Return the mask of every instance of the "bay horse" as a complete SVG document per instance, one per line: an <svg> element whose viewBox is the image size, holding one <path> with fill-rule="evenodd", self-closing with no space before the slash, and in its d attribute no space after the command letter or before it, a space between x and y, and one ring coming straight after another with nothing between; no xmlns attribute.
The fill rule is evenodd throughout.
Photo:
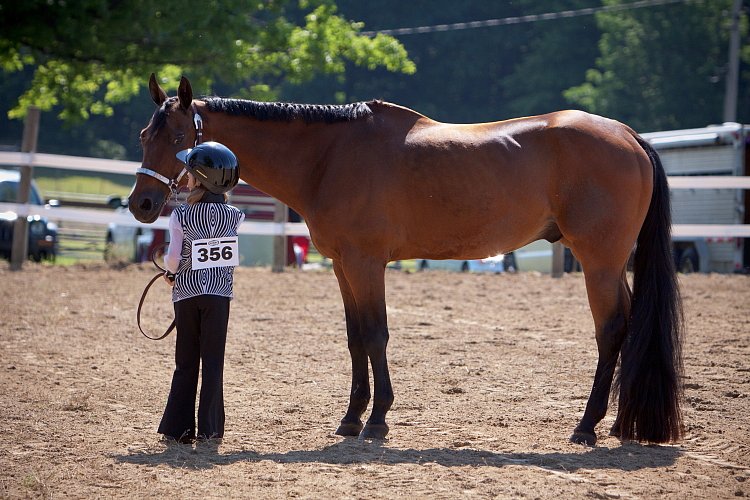
<svg viewBox="0 0 750 500"><path fill-rule="evenodd" d="M610 433L624 440L661 443L681 438L682 308L672 255L670 201L666 175L655 150L632 129L616 121L579 111L566 111L490 123L454 124L437 122L405 107L377 100L343 105L305 105L209 97L194 99L190 82L183 76L176 96L168 97L152 73L148 86L157 109L140 135L144 155L128 205L137 220L148 223L157 218L184 168L174 154L205 139L224 143L238 156L242 180L289 205L306 220L314 246L331 260L343 300L352 371L349 406L335 434L381 440L389 432L385 417L394 400L386 353L389 336L385 298L385 268L389 261L412 259L476 259L511 251L540 238L568 246L582 266L598 349L598 363L585 412L570 438L574 443L596 444L595 428L607 411L610 390L618 398L617 415ZM372 369L374 392L372 411L364 426L361 419L371 399L369 365ZM632 291L626 275L628 261L635 245ZM619 357L620 371L612 386Z"/></svg>

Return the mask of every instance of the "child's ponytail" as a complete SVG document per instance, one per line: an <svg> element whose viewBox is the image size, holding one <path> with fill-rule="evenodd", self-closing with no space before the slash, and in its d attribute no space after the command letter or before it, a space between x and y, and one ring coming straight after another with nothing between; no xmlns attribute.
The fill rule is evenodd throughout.
<svg viewBox="0 0 750 500"><path fill-rule="evenodd" d="M189 205L193 205L199 202L203 197L207 191L205 187L198 183L197 183L195 187L190 191L187 198L187 202Z"/></svg>
<svg viewBox="0 0 750 500"><path fill-rule="evenodd" d="M205 194L209 192L204 186L199 183L197 183L194 189L190 191L187 198L187 202L189 205L193 205L198 202L203 198ZM227 193L222 194L224 198L224 202L228 202L228 197Z"/></svg>

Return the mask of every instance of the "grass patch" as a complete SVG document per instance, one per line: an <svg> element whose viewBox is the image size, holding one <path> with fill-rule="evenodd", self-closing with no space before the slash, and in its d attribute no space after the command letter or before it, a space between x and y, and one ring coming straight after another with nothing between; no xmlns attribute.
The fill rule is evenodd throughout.
<svg viewBox="0 0 750 500"><path fill-rule="evenodd" d="M50 498L51 496L49 488L45 481L39 477L36 473L25 475L21 481L21 486L28 492L33 492L37 496L44 498Z"/></svg>
<svg viewBox="0 0 750 500"><path fill-rule="evenodd" d="M60 245L60 252L93 252L103 254L105 245L104 238L105 240L105 230L102 230L102 234L101 239L75 239L62 237L63 241Z"/></svg>
<svg viewBox="0 0 750 500"><path fill-rule="evenodd" d="M78 264L82 262L91 262L92 259L76 257L74 256L64 256L58 255L55 260L51 265L67 267L68 266L72 266Z"/></svg>
<svg viewBox="0 0 750 500"><path fill-rule="evenodd" d="M68 170L37 167L34 171L34 179L45 198L49 198L58 193L71 193L107 196L111 195L124 196L128 195L134 183L134 175L129 175L102 173L85 173Z"/></svg>

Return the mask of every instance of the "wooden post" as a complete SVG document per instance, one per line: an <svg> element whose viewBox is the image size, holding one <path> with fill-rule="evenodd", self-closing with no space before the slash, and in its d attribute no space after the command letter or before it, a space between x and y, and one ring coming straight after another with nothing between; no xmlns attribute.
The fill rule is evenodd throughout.
<svg viewBox="0 0 750 500"><path fill-rule="evenodd" d="M740 48L740 32L739 27L743 0L734 0L731 13L730 36L728 67L725 89L723 119L724 122L735 122L737 119L737 107L739 76Z"/></svg>
<svg viewBox="0 0 750 500"><path fill-rule="evenodd" d="M552 272L551 274L553 278L559 278L563 276L564 272L564 248L563 244L558 241L552 244Z"/></svg>
<svg viewBox="0 0 750 500"><path fill-rule="evenodd" d="M26 216L19 215L14 223L10 270L16 271L21 270L23 262L27 257L28 251L28 221ZM21 151L25 153L32 153L36 151L40 117L40 108L32 106L28 108L24 126ZM20 165L20 180L17 198L17 204L27 204L30 198L31 182L33 175L33 164Z"/></svg>
<svg viewBox="0 0 750 500"><path fill-rule="evenodd" d="M272 272L283 272L286 263L287 255L287 240L284 228L284 224L287 222L288 216L288 210L287 206L278 200L275 200L274 223L278 223L282 224L282 235L274 236L273 245L273 259Z"/></svg>

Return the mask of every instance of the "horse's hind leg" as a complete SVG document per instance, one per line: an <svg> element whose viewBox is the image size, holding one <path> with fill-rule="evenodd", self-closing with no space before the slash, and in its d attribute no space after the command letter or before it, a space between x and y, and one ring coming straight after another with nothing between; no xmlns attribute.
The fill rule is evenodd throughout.
<svg viewBox="0 0 750 500"><path fill-rule="evenodd" d="M595 427L604 417L606 413L612 381L622 343L626 333L631 294L627 283L624 266L620 272L607 269L587 269L584 262L584 271L588 297L595 325L599 359L590 396L583 417L571 436L571 441L582 444L594 445L596 441Z"/></svg>
<svg viewBox="0 0 750 500"><path fill-rule="evenodd" d="M344 304L348 345L352 363L352 375L349 407L338 428L335 433L344 436L358 436L363 428L361 417L368 405L371 393L369 384L368 359L360 329L356 303L350 287L339 262L335 261L333 265L334 271L337 277Z"/></svg>

